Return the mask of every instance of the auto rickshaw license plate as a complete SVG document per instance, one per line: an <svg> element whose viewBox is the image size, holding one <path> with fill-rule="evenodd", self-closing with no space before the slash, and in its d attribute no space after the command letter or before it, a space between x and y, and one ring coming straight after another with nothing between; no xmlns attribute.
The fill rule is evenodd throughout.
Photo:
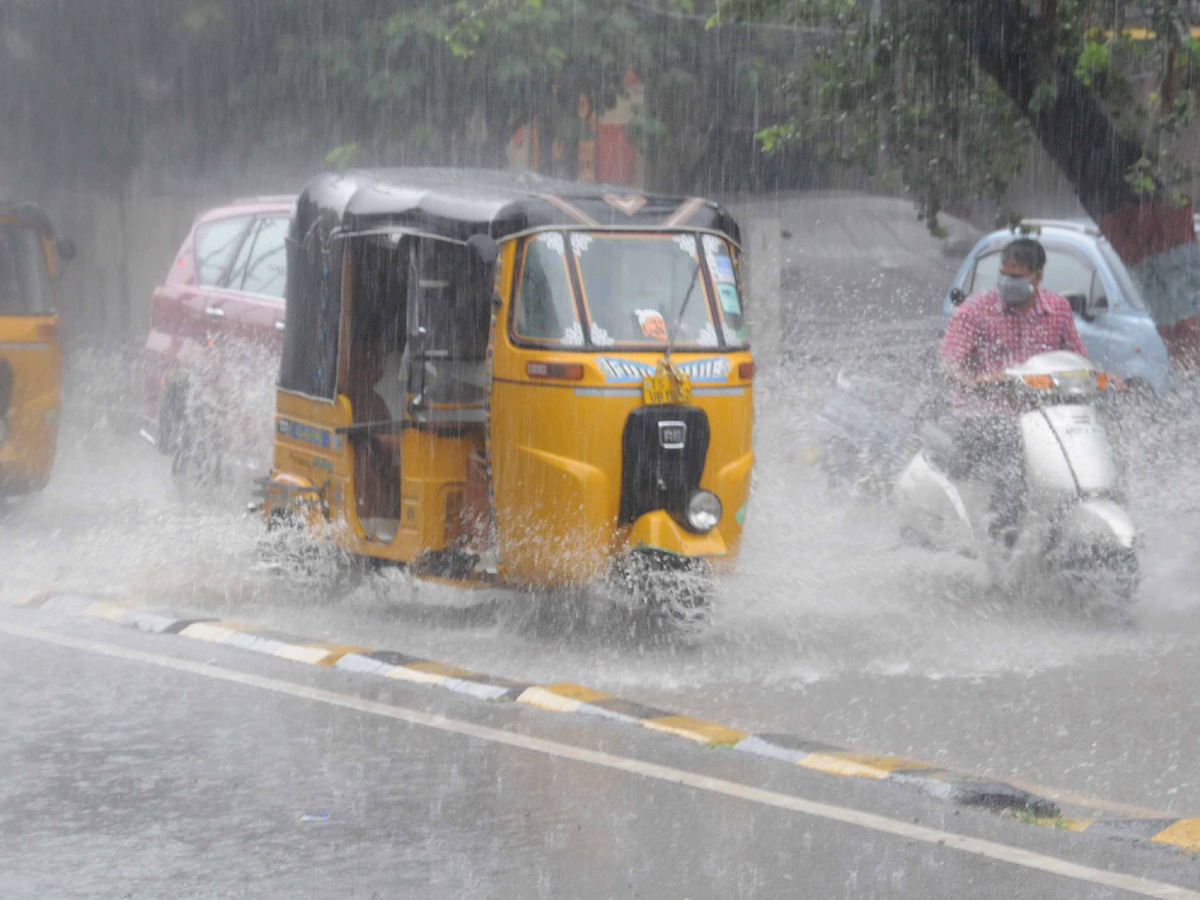
<svg viewBox="0 0 1200 900"><path fill-rule="evenodd" d="M681 375L676 386L675 380L669 375L660 373L643 378L643 400L646 405L661 405L673 403L687 403L691 401L692 389L690 377Z"/></svg>

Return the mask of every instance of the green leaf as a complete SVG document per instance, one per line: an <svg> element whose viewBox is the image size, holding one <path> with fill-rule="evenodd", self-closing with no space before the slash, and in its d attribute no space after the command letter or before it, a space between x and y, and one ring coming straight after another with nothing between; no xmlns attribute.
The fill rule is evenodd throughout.
<svg viewBox="0 0 1200 900"><path fill-rule="evenodd" d="M1111 64L1111 54L1108 44L1089 41L1079 55L1076 64L1074 72L1075 76L1081 80L1085 86L1091 87L1098 76L1108 71Z"/></svg>

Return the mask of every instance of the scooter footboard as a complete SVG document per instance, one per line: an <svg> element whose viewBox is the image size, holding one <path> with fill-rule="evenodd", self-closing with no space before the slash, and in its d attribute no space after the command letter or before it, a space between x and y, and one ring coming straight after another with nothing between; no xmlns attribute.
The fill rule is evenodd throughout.
<svg viewBox="0 0 1200 900"><path fill-rule="evenodd" d="M1137 528L1124 508L1112 500L1098 498L1083 501L1068 510L1060 526L1064 543L1072 544L1093 545L1106 543L1125 550L1133 550L1138 540Z"/></svg>

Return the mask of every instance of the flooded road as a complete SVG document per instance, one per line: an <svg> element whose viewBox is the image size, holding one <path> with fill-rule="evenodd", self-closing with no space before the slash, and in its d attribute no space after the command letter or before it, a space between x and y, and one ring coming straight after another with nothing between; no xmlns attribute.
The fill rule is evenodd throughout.
<svg viewBox="0 0 1200 900"><path fill-rule="evenodd" d="M784 244L785 350L778 369L759 378L755 484L738 571L722 586L710 630L693 640L640 643L580 597L541 598L500 590L465 591L415 581L399 570L356 572L331 553L311 577L281 574L262 565L260 521L244 512L249 477L215 496L177 489L167 460L135 434L136 393L122 399L121 381L136 385L128 366L99 357L74 368L54 477L43 495L10 506L0 522L6 567L0 589L5 595L48 589L109 594L150 606L235 618L296 632L387 647L520 680L577 682L636 700L758 731L778 731L1044 785L1147 810L1184 815L1200 812L1200 705L1195 703L1195 662L1200 654L1200 560L1194 537L1200 527L1200 417L1192 384L1160 406L1126 409L1118 421L1129 470L1131 508L1147 539L1136 629L1113 631L1062 609L1041 591L1005 596L985 588L973 563L940 557L903 545L890 508L851 500L830 489L802 453L814 414L833 393L836 371L849 363L900 383L927 384L940 331L940 297L958 261L943 258L912 219L888 253L839 248L837 233L856 234L835 203L789 204L783 220L793 237Z"/></svg>

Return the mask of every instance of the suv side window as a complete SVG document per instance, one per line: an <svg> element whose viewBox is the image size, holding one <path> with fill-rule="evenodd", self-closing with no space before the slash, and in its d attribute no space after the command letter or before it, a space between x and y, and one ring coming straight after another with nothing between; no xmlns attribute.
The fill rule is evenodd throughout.
<svg viewBox="0 0 1200 900"><path fill-rule="evenodd" d="M197 281L200 285L211 286L220 286L231 259L240 245L242 236L251 220L250 216L242 216L205 222L197 227L194 242L195 268Z"/></svg>
<svg viewBox="0 0 1200 900"><path fill-rule="evenodd" d="M285 291L287 266L285 241L290 225L289 217L276 216L259 219L243 244L234 264L229 282L231 288L249 293L282 298Z"/></svg>

